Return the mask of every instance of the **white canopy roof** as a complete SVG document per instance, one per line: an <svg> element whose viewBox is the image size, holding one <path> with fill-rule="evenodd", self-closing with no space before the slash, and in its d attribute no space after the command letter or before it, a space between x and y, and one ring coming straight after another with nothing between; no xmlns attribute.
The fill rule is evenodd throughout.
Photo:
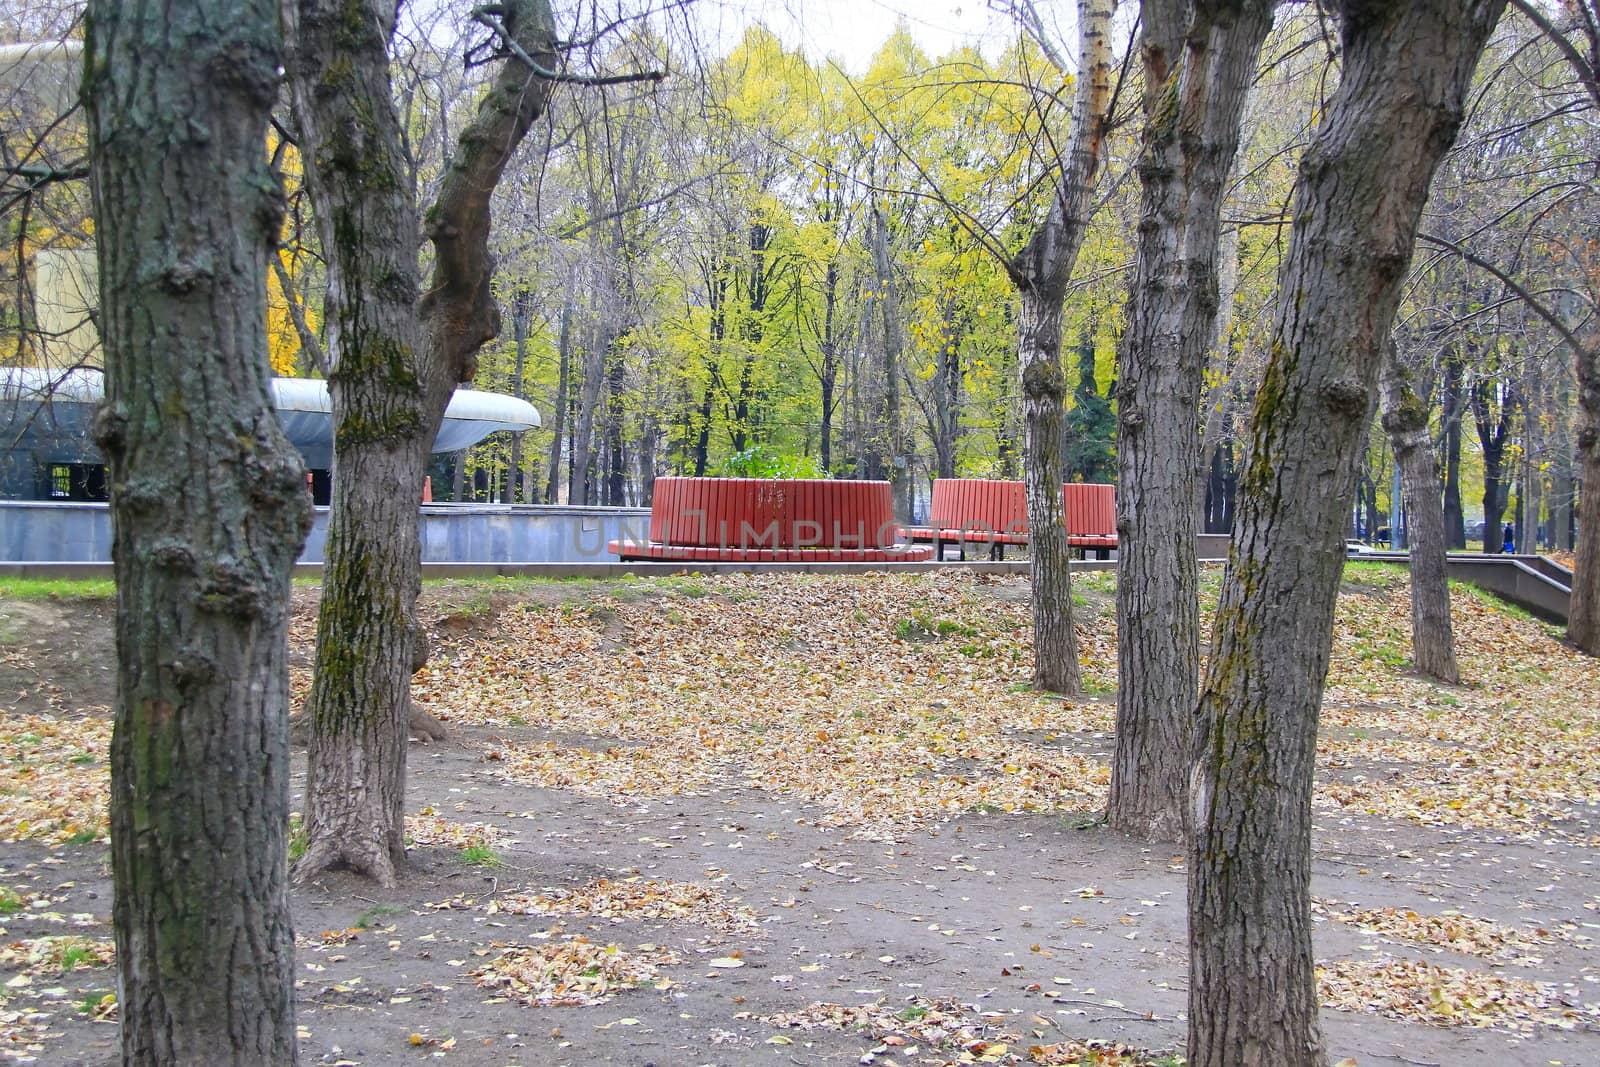
<svg viewBox="0 0 1600 1067"><path fill-rule="evenodd" d="M527 431L542 425L538 411L528 402L508 395L458 388L450 402L431 450L435 452L449 452L469 447L496 430ZM331 399L326 381L313 379L273 378L271 384L275 408L291 442L304 453L310 466L330 466L333 440ZM0 368L0 403L71 405L99 404L104 394L103 373L96 369L80 369L62 372L44 368Z"/></svg>
<svg viewBox="0 0 1600 1067"><path fill-rule="evenodd" d="M524 431L538 428L541 424L540 414L529 402L507 395L475 390L457 389L449 402L438 434L432 447L433 452L449 452L472 446L496 430ZM271 382L275 407L291 440L304 451L318 446L332 448L332 405L326 381L318 379L272 378Z"/></svg>

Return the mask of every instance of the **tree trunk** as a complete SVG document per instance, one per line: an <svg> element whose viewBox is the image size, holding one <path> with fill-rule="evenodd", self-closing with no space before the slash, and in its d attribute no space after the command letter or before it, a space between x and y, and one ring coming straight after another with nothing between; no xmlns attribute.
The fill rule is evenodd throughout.
<svg viewBox="0 0 1600 1067"><path fill-rule="evenodd" d="M1380 380L1380 398L1383 430L1388 434L1400 472L1407 506L1414 664L1421 673L1451 685L1459 682L1459 672L1454 652L1443 509L1439 489L1438 471L1429 436L1427 408L1409 385L1408 375L1392 345L1384 360Z"/></svg>
<svg viewBox="0 0 1600 1067"><path fill-rule="evenodd" d="M1471 403L1484 462L1484 486L1482 498L1485 519L1483 551L1490 554L1502 552L1504 540L1501 522L1508 503L1509 491L1504 464L1505 452L1516 402L1514 390L1507 384L1502 392L1500 384L1491 377L1486 377L1475 384L1471 392Z"/></svg>
<svg viewBox="0 0 1600 1067"><path fill-rule="evenodd" d="M1454 140L1473 69L1505 0L1342 0L1343 77L1301 162L1292 211L1295 225L1280 278L1269 360L1252 418L1239 514L1200 702L1191 798L1194 824L1189 853L1189 980L1187 1053L1192 1067L1324 1067L1324 1048L1317 1018L1309 894L1311 803L1318 715L1329 658L1345 526L1366 440L1372 395L1432 174Z"/></svg>
<svg viewBox="0 0 1600 1067"><path fill-rule="evenodd" d="M823 354L823 370L820 380L821 405L820 449L819 454L820 466L824 476L830 476L832 472L832 451L833 423L836 404L835 395L837 371L837 356L830 346Z"/></svg>
<svg viewBox="0 0 1600 1067"><path fill-rule="evenodd" d="M571 344L573 308L571 289L562 309L558 343L558 379L556 392L552 405L553 423L545 498L547 504L558 504L563 440L566 428L565 421L570 391Z"/></svg>
<svg viewBox="0 0 1600 1067"><path fill-rule="evenodd" d="M942 300L939 349L935 359L935 375L931 383L932 401L924 407L928 415L929 434L934 453L935 476L939 478L956 478L956 450L961 431L961 418L963 374L961 351L964 340L964 322L953 295ZM1092 349L1090 363L1090 388L1093 388Z"/></svg>
<svg viewBox="0 0 1600 1067"><path fill-rule="evenodd" d="M515 358L511 389L513 395L519 398L523 396L524 375L528 334L532 312L531 294L524 290L518 290L513 297L513 330L515 349ZM507 488L505 499L508 504L522 503L523 464L522 455L523 433L513 431L509 450Z"/></svg>
<svg viewBox="0 0 1600 1067"><path fill-rule="evenodd" d="M609 331L597 324L589 331L590 347L583 361L581 387L578 391L578 407L575 420L576 428L569 475L569 503L589 505L598 503L593 472L595 461L595 426L606 376L607 358L611 342Z"/></svg>
<svg viewBox="0 0 1600 1067"><path fill-rule="evenodd" d="M1578 533L1575 546L1576 561L1570 606L1568 637L1578 648L1591 655L1600 656L1600 338L1592 329L1583 339L1584 343L1576 353L1579 394L1579 431L1577 437L1581 483L1577 507Z"/></svg>
<svg viewBox="0 0 1600 1067"><path fill-rule="evenodd" d="M639 488L634 502L636 506L649 507L653 499L653 489L657 471L657 451L662 439L665 435L658 426L654 413L642 416L639 431L639 442L636 451L638 483Z"/></svg>
<svg viewBox="0 0 1600 1067"><path fill-rule="evenodd" d="M1452 346L1445 354L1443 363L1442 412L1444 461L1443 498L1444 523L1447 549L1462 549L1466 548L1464 511L1461 494L1461 424L1464 414L1463 391L1463 370L1459 347Z"/></svg>
<svg viewBox="0 0 1600 1067"><path fill-rule="evenodd" d="M1022 368L1022 397L1024 420L1024 478L1029 526L1030 569L1035 648L1034 685L1041 690L1069 694L1080 692L1081 683L1072 613L1068 546L1062 507L1065 381L1060 364L1061 304L1026 288L1021 293L1019 317L1019 362Z"/></svg>
<svg viewBox="0 0 1600 1067"><path fill-rule="evenodd" d="M301 459L283 436L270 399L265 297L269 257L275 254L284 201L263 149L282 56L278 8L272 0L206 1L171 8L106 1L89 4L84 68L107 396L95 432L109 464L114 535L117 670L110 815L122 1063L138 1067L175 1064L278 1065L295 1063L293 939L285 864L288 817L287 634L290 570L311 522Z"/></svg>
<svg viewBox="0 0 1600 1067"><path fill-rule="evenodd" d="M607 473L605 484L605 501L608 506L617 507L625 506L625 458L623 450L623 436L625 413L623 392L624 378L623 340L621 336L611 345L607 358L607 408L606 431Z"/></svg>
<svg viewBox="0 0 1600 1067"><path fill-rule="evenodd" d="M1019 451L1014 423L1011 413L1007 411L1002 413L995 431L996 437L996 462L998 478L1013 480L1018 476L1018 461Z"/></svg>
<svg viewBox="0 0 1600 1067"><path fill-rule="evenodd" d="M1227 532L1226 524L1217 529L1219 509L1213 506L1213 499L1225 503L1231 499L1231 492L1223 491L1225 476L1231 472L1231 439L1226 453L1222 447L1226 436L1230 437L1234 395L1240 387L1231 339L1239 271L1239 231L1235 228L1219 233L1218 258L1217 310L1207 362L1212 373L1202 377L1211 381L1202 394L1201 444L1197 452L1197 501L1204 533Z"/></svg>
<svg viewBox="0 0 1600 1067"><path fill-rule="evenodd" d="M1105 483L1115 480L1114 438L1115 434L1115 417L1110 399L1099 394L1095 371L1096 351L1092 335L1085 327L1076 346L1078 378L1073 394L1073 403L1067 418L1066 474L1069 481Z"/></svg>
<svg viewBox="0 0 1600 1067"><path fill-rule="evenodd" d="M838 340L836 333L839 273L838 261L836 257L829 260L825 280L823 328L819 345L821 361L819 372L819 384L821 397L820 464L824 476L831 475L833 425L836 403L836 390L839 367Z"/></svg>
<svg viewBox="0 0 1600 1067"><path fill-rule="evenodd" d="M315 205L328 271L326 315L335 429L335 469L314 680L308 704L307 850L296 870L298 879L343 866L390 886L404 858L402 820L410 681L419 650L415 603L421 585L417 508L431 443L456 384L474 377L477 349L499 331L499 317L490 292L489 200L504 165L548 98L550 83L516 62L505 63L466 129L426 221L435 266L426 297L418 301L417 218L390 88L387 51L396 8L383 0L297 0L284 6L295 48L289 68L309 192ZM547 67L554 65L552 20L545 0L502 4L501 17L522 50Z"/></svg>
<svg viewBox="0 0 1600 1067"><path fill-rule="evenodd" d="M467 500L467 481L466 472L470 449L460 449L452 454L452 478L451 501L460 502Z"/></svg>
<svg viewBox="0 0 1600 1067"><path fill-rule="evenodd" d="M1542 459L1546 454L1547 440L1544 428L1553 417L1549 384L1545 379L1543 360L1530 360L1525 364L1523 434L1523 445L1521 451L1522 483L1520 497L1518 549L1529 554L1540 551L1540 531L1544 501Z"/></svg>
<svg viewBox="0 0 1600 1067"><path fill-rule="evenodd" d="M876 325L883 343L875 350L879 361L868 369L870 404L862 434L862 449L858 476L866 479L895 481L894 459L898 429L898 373L889 353L889 345L899 337L893 323L895 312L888 306L894 291L886 216L881 207L873 204L867 238L872 262L871 295L865 303L861 336L869 345ZM896 512L899 498L895 494Z"/></svg>
<svg viewBox="0 0 1600 1067"><path fill-rule="evenodd" d="M1551 445L1551 490L1549 507L1550 543L1555 550L1567 551L1573 547L1571 522L1574 500L1573 465L1574 443L1572 435L1571 415L1573 410L1571 389L1572 373L1570 366L1559 367L1554 388L1555 411Z"/></svg>
<svg viewBox="0 0 1600 1067"><path fill-rule="evenodd" d="M1139 169L1143 190L1138 253L1119 367L1118 470L1118 715L1108 817L1111 827L1148 839L1178 840L1185 830L1185 789L1199 661L1196 542L1197 456L1201 442L1199 407L1206 351L1212 338L1217 307L1216 254L1223 187L1238 145L1240 115L1273 14L1271 0L1251 0L1242 4L1196 2L1188 28L1178 20L1184 5L1147 4L1144 12L1147 122Z"/></svg>
<svg viewBox="0 0 1600 1067"><path fill-rule="evenodd" d="M881 386L880 407L874 412L876 431L882 435L883 477L890 481L896 518L908 519L908 471L904 465L899 381L902 363L902 329L898 285L896 281L886 212L880 204L875 204L872 211L874 265L877 275L875 288L881 295L877 303L881 314L882 338L881 363L876 372Z"/></svg>
<svg viewBox="0 0 1600 1067"><path fill-rule="evenodd" d="M1019 293L1018 360L1023 426L1023 469L1028 512L1035 649L1034 682L1039 689L1075 695L1081 686L1072 621L1068 548L1062 506L1065 380L1060 361L1062 314L1067 285L1087 227L1090 203L1101 163L1110 94L1110 24L1115 0L1078 0L1080 75L1074 95L1072 130L1045 219L1031 233L1021 253L1005 267Z"/></svg>
<svg viewBox="0 0 1600 1067"><path fill-rule="evenodd" d="M1364 515L1364 529L1366 538L1371 541L1380 525L1377 503L1377 487L1375 481L1363 471L1358 478L1358 505Z"/></svg>
<svg viewBox="0 0 1600 1067"><path fill-rule="evenodd" d="M694 441L693 455L694 459L694 477L706 477L709 459L709 445L713 412L714 390L714 382L709 378L703 391L698 413L698 423Z"/></svg>
<svg viewBox="0 0 1600 1067"><path fill-rule="evenodd" d="M286 13L293 50L289 69L307 176L327 262L325 316L336 444L314 680L310 696L306 827L310 844L300 867L309 874L341 864L390 885L405 853L401 827L412 619L420 557L415 509L429 442L417 354L422 340L415 313L418 282L416 212L404 180L405 162L390 93L387 50L393 15L329 0L298 0Z"/></svg>

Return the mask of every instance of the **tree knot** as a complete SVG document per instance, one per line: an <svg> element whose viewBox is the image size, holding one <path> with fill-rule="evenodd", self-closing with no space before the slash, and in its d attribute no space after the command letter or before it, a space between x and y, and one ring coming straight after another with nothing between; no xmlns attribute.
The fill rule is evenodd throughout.
<svg viewBox="0 0 1600 1067"><path fill-rule="evenodd" d="M1348 378L1336 378L1324 384L1321 389L1323 401L1330 411L1337 415L1352 419L1365 417L1368 409L1368 390L1361 382Z"/></svg>
<svg viewBox="0 0 1600 1067"><path fill-rule="evenodd" d="M126 433L129 419L126 406L120 403L108 403L100 405L95 415L93 430L95 441L106 455L120 455L124 450L126 442Z"/></svg>

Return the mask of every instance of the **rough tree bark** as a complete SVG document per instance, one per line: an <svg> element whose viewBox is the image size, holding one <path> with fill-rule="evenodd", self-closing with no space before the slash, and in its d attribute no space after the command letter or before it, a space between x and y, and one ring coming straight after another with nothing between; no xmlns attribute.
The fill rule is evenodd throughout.
<svg viewBox="0 0 1600 1067"><path fill-rule="evenodd" d="M551 82L516 59L506 61L465 131L424 224L435 258L428 293L419 300L418 224L390 89L387 49L397 9L387 0L283 0L293 48L289 71L309 188L316 210L329 275L325 311L335 425L335 466L314 682L307 709L311 724L306 807L307 849L295 872L303 880L329 868L348 868L390 885L404 859L402 816L411 674L423 648L415 615L421 568L416 512L430 446L455 386L474 377L477 349L499 331L499 316L490 290L489 197L525 131L545 106ZM546 0L518 0L495 9L523 54L548 69L555 65L553 20Z"/></svg>
<svg viewBox="0 0 1600 1067"><path fill-rule="evenodd" d="M821 413L820 438L820 467L825 476L832 475L832 448L834 415L837 404L836 394L840 362L838 353L840 345L836 330L840 273L838 259L836 255L828 262L824 295L824 315L819 345L820 365L818 369Z"/></svg>
<svg viewBox="0 0 1600 1067"><path fill-rule="evenodd" d="M572 338L572 319L575 312L572 290L569 283L568 295L563 304L560 320L558 347L558 378L555 395L551 403L553 422L544 504L555 504L559 502L561 459L566 427L566 416L569 403Z"/></svg>
<svg viewBox="0 0 1600 1067"><path fill-rule="evenodd" d="M1427 407L1409 385L1409 372L1391 344L1384 359L1380 377L1381 424L1389 439L1400 471L1404 497L1407 502L1414 664L1421 674L1455 685L1460 679L1454 648L1448 581L1446 535L1438 469L1429 432Z"/></svg>
<svg viewBox="0 0 1600 1067"><path fill-rule="evenodd" d="M264 154L267 124L277 93L282 40L275 0L205 0L175 8L104 1L88 5L85 71L107 396L95 430L110 467L118 670L112 755L111 829L122 1064L282 1065L294 1063L293 944L285 861L288 818L287 641L289 574L311 520L300 458L282 435L268 392L265 286L283 212L282 192Z"/></svg>
<svg viewBox="0 0 1600 1067"><path fill-rule="evenodd" d="M1432 175L1455 138L1473 68L1506 0L1341 0L1343 77L1302 160L1293 204L1294 229L1282 271L1268 363L1252 416L1239 514L1200 702L1192 790L1194 829L1190 837L1188 1055L1193 1067L1324 1067L1324 1052L1317 1016L1309 901L1311 801L1318 714L1328 664L1345 526L1364 445L1372 395Z"/></svg>
<svg viewBox="0 0 1600 1067"><path fill-rule="evenodd" d="M936 478L955 478L957 474L957 448L962 432L961 422L964 380L962 358L964 322L952 296L944 302L942 318L942 347L935 362L936 371L932 386L930 437L934 448ZM1093 389L1092 349L1090 351L1089 390Z"/></svg>
<svg viewBox="0 0 1600 1067"><path fill-rule="evenodd" d="M1273 0L1202 0L1191 5L1171 0L1146 0L1142 10L1146 124L1139 168L1143 192L1138 251L1119 363L1118 462L1118 715L1108 817L1111 827L1149 839L1178 840L1185 830L1185 791L1199 663L1196 538L1203 371L1218 309L1216 266L1220 210L1227 176L1237 150L1242 110L1273 15Z"/></svg>
<svg viewBox="0 0 1600 1067"><path fill-rule="evenodd" d="M1470 403L1483 457L1484 487L1481 501L1485 517L1483 552L1492 554L1502 552L1504 540L1501 522L1509 502L1509 481L1505 467L1505 455L1510 438L1511 427L1519 400L1514 387L1508 382L1503 387L1493 376L1485 376L1475 383L1470 393Z"/></svg>
<svg viewBox="0 0 1600 1067"><path fill-rule="evenodd" d="M615 289L607 289L603 296L597 285L590 293L592 319L586 332L587 346L577 369L577 402L574 420L574 441L570 458L568 504L587 505L597 502L590 499L593 483L591 472L594 459L595 423L602 389L606 356L610 345L609 323L617 317ZM601 241L604 232L598 227L591 230L589 244L589 261L597 265L607 253ZM590 211L595 214L602 210L596 198L590 197Z"/></svg>
<svg viewBox="0 0 1600 1067"><path fill-rule="evenodd" d="M1443 477L1443 510L1447 549L1462 549L1466 548L1464 510L1461 495L1461 423L1464 413L1464 371L1459 347L1453 343L1442 357L1442 408L1444 468Z"/></svg>
<svg viewBox="0 0 1600 1067"><path fill-rule="evenodd" d="M874 414L884 453L884 476L891 484L896 518L908 519L907 493L909 472L901 465L904 448L899 379L902 366L903 337L899 285L895 275L895 265L886 212L882 204L874 203L872 210L873 261L877 276L875 287L879 294L876 305L881 314L882 338L879 406Z"/></svg>
<svg viewBox="0 0 1600 1067"><path fill-rule="evenodd" d="M1079 0L1079 70L1070 135L1047 214L1006 269L1019 294L1018 346L1023 424L1023 468L1030 537L1030 569L1035 648L1034 685L1041 690L1072 694L1081 687L1071 607L1069 560L1061 497L1064 466L1065 378L1060 359L1062 316L1067 285L1086 230L1092 197L1102 160L1110 90L1110 25L1115 0Z"/></svg>
<svg viewBox="0 0 1600 1067"><path fill-rule="evenodd" d="M1581 492L1577 505L1578 529L1575 547L1576 557L1567 636L1580 649L1592 656L1600 656L1600 338L1592 329L1581 346L1577 346L1576 357L1579 388L1579 429L1577 440L1580 460Z"/></svg>
<svg viewBox="0 0 1600 1067"><path fill-rule="evenodd" d="M511 387L512 396L523 397L527 344L533 311L532 295L527 289L519 288L512 297L513 334L515 347L514 366ZM514 432L511 436L508 464L507 488L505 498L506 503L515 504L527 502L523 490L523 432Z"/></svg>

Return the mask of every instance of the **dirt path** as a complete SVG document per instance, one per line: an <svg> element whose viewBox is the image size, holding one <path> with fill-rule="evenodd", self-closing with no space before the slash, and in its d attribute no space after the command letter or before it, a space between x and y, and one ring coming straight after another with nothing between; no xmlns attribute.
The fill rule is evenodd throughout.
<svg viewBox="0 0 1600 1067"><path fill-rule="evenodd" d="M512 1065L1067 1062L1069 1038L1171 1051L1184 1037L1184 872L1173 849L1146 847L1092 827L1070 809L1097 784L1060 780L1098 764L1109 749L1106 700L1067 707L1020 692L979 702L969 692L1004 692L1005 656L981 653L1014 641L1015 589L972 590L922 583L871 595L848 583L806 582L788 589L729 579L707 587L537 590L530 595L434 593L440 659L420 683L434 711L452 716L453 741L411 749L414 869L394 892L339 879L296 893L302 1063ZM1591 803L1570 788L1566 814L1481 827L1397 817L1394 798L1419 766L1385 731L1391 706L1378 704L1345 739L1333 709L1324 781L1361 791L1355 803L1318 803L1316 844L1317 950L1355 1011L1323 1010L1332 1058L1371 1064L1600 1064L1600 962ZM0 1059L99 1066L115 1061L115 1024L90 1020L113 972L78 961L72 970L0 956L1 1019L25 1040L0 1046ZM0 882L21 904L0 918L5 945L109 938L105 844L22 840L0 844ZM591 1006L528 1005L539 984L483 985L512 948L566 953L544 966L568 975L565 999L591 998L614 964L639 963L636 986ZM722 621L745 619L762 641L700 676ZM824 723L802 707L803 727L783 717L811 685L840 715ZM870 794L875 778L918 783L913 800L934 809L913 818L903 796ZM1392 1013L1494 1021L1494 1028L1430 1025L1373 1013L1378 1002ZM104 627L103 610L46 606L84 631ZM1592 669L1550 661L1551 684L1591 683ZM1489 680L1449 698L1467 706L1505 699ZM1335 698L1387 683L1348 673L1335 678ZM971 664L977 675L927 676L925 661ZM1085 616L1103 619L1105 590L1088 589ZM1091 678L1109 646L1089 641ZM905 751L928 754L902 768L885 761ZM46 700L9 713L64 712ZM832 622L806 628L807 613L824 610ZM851 611L874 647L848 632ZM481 701L443 699L471 685ZM1025 808L1046 793L1072 802ZM864 1033L826 1023L880 1023ZM679 719L702 750L673 733ZM1428 744L1466 744L1458 731ZM980 785L992 802L966 802Z"/></svg>

